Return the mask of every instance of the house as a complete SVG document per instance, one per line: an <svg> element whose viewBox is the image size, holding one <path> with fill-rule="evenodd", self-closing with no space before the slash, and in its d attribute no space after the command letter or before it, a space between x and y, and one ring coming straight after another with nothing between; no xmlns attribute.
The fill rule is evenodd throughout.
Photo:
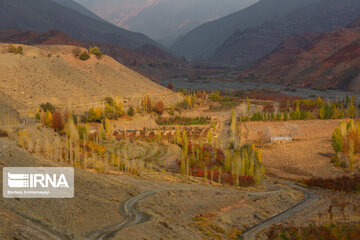
<svg viewBox="0 0 360 240"><path fill-rule="evenodd" d="M271 137L271 143L275 143L279 144L292 142L293 138L291 137Z"/></svg>

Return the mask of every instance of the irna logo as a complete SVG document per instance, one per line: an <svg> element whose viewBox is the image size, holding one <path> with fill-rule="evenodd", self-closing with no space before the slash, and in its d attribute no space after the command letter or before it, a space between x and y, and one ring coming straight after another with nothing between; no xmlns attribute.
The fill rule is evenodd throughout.
<svg viewBox="0 0 360 240"><path fill-rule="evenodd" d="M21 167L13 167L9 168L7 167L3 169L3 196L6 198L74 198L74 169L71 167L41 167L37 168L31 167L27 168Z"/></svg>
<svg viewBox="0 0 360 240"><path fill-rule="evenodd" d="M47 174L11 174L9 171L8 176L8 186L11 188L38 188L36 187L48 188L49 186L55 188L65 187L69 188L69 185L66 179L65 174L61 174L58 177L56 173L51 175Z"/></svg>

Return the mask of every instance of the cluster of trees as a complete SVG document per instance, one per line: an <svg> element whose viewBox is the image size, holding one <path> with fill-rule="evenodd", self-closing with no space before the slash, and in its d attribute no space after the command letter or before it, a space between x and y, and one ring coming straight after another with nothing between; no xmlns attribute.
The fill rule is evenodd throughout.
<svg viewBox="0 0 360 240"><path fill-rule="evenodd" d="M265 171L262 161L262 156L260 150L253 145L248 144L240 145L240 138L237 129L235 113L233 111L232 116L230 139L230 146L227 148L225 154L217 145L217 141L215 140L211 129L208 131L205 143L202 139L197 138L189 140L189 136L184 128L181 132L179 126L176 132L174 142L182 148L182 157L179 163L181 173L186 176L192 175L206 178L220 183L225 182L239 186L248 186L260 183L264 177Z"/></svg>
<svg viewBox="0 0 360 240"><path fill-rule="evenodd" d="M356 118L358 114L355 105L355 96L351 97L353 98L347 97L345 102L338 102L332 103L326 102L320 97L316 100L297 100L293 102L294 107L292 111L288 101L284 107L265 106L263 112L259 112L251 113L251 109L249 99L246 100L247 104L247 116L243 116L240 120L245 121L281 121L296 120L325 119L335 119L352 118Z"/></svg>
<svg viewBox="0 0 360 240"><path fill-rule="evenodd" d="M40 109L37 109L35 116L36 119L42 122L47 126L53 128L55 131L60 132L64 129L65 125L63 115L60 110L56 109L56 107L52 104L48 102L40 105Z"/></svg>
<svg viewBox="0 0 360 240"><path fill-rule="evenodd" d="M111 152L102 144L104 140L111 136L112 130L108 119L106 118L95 133L90 133L88 124L75 122L76 117L71 113L61 114L61 112L55 108L52 115L48 107L46 109L45 118L46 120L46 113L50 113L53 117L50 126L47 123L46 125L58 131L59 135L51 142L46 140L41 141L33 136L27 130L22 130L18 132L17 140L19 144L27 150L31 152L51 160L59 162L64 162L74 166L89 168L102 172L113 170L132 172L136 173L138 170L133 166L131 162L126 159L121 159L121 152ZM44 104L44 106L52 106L49 104ZM41 115L44 115L43 110Z"/></svg>
<svg viewBox="0 0 360 240"><path fill-rule="evenodd" d="M24 54L23 49L23 47L21 46L15 47L15 46L11 44L11 45L8 46L8 52L10 53L22 55Z"/></svg>
<svg viewBox="0 0 360 240"><path fill-rule="evenodd" d="M96 108L90 108L88 112L86 114L82 115L81 120L83 122L100 122L98 123L105 121L106 117L108 119L114 119L116 120L121 117L125 115L125 114L122 101L116 101L112 98L110 97L106 97L108 98L105 98L106 103L104 108L100 107Z"/></svg>
<svg viewBox="0 0 360 240"><path fill-rule="evenodd" d="M280 112L271 112L273 113L265 112L257 112L252 115L250 120L253 121L279 121L298 120L308 120L312 118L310 111L302 111L298 108L294 111L286 112L288 111L286 111L282 113ZM241 118L243 121L247 121L248 119L246 116Z"/></svg>
<svg viewBox="0 0 360 240"><path fill-rule="evenodd" d="M160 115L162 115L165 110L165 105L163 101L159 101L154 104L152 102L149 96L147 94L143 99L141 103L142 111L147 112L149 113L154 112Z"/></svg>
<svg viewBox="0 0 360 240"><path fill-rule="evenodd" d="M79 58L81 60L85 61L89 59L91 54L95 55L98 59L102 59L101 58L103 54L99 47L94 46L90 46L87 52L86 50L82 51L80 47L76 47L72 49L72 54L73 52L74 57Z"/></svg>
<svg viewBox="0 0 360 240"><path fill-rule="evenodd" d="M352 98L351 98L347 96L346 99L345 103L340 103L336 102L334 103L330 103L322 102L320 107L319 110L319 118L322 119L335 119L352 118L356 118L358 114L357 113L357 109L355 105L355 98L353 95Z"/></svg>
<svg viewBox="0 0 360 240"><path fill-rule="evenodd" d="M350 120L348 123L344 122L340 123L340 127L335 129L332 135L332 145L336 155L332 160L335 165L339 167L345 168L349 167L352 171L354 168L355 156L360 153L360 123L355 124L354 120Z"/></svg>

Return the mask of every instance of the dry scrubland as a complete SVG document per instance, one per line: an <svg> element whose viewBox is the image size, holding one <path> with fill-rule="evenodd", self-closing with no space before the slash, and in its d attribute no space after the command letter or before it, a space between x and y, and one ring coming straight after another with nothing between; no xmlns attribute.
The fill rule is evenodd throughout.
<svg viewBox="0 0 360 240"><path fill-rule="evenodd" d="M273 136L279 136L285 132L285 134L295 132L294 141L290 143L276 144L268 144L262 149L263 159L267 174L271 176L275 176L283 178L298 179L316 177L330 178L340 176L344 174L344 172L334 167L330 162L331 157L334 153L331 141L331 136L335 128L337 128L342 120L309 120L305 121L271 122L244 122L245 140L250 141L257 141L259 131L270 131Z"/></svg>
<svg viewBox="0 0 360 240"><path fill-rule="evenodd" d="M0 44L0 79L1 91L5 94L11 96L14 100L23 104L29 107L37 106L42 103L48 101L54 104L76 104L97 102L108 96L117 96L131 98L143 98L147 93L150 97L159 98L164 98L167 104L175 103L181 99L180 96L142 76L126 67L110 57L104 55L101 59L97 59L93 54L88 61L82 61L74 57L72 53L73 46L31 46L23 45L24 55L16 55L8 52L8 48L9 44Z"/></svg>

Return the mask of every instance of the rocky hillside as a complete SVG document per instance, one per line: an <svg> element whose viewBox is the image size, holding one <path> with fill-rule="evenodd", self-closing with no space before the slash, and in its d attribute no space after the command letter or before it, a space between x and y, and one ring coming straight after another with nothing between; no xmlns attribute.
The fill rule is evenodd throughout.
<svg viewBox="0 0 360 240"><path fill-rule="evenodd" d="M324 32L329 31L346 26L360 16L360 1L352 0L323 0L318 3L313 3L297 9L282 17L277 17L268 22L263 23L261 26L255 28L247 29L243 31L239 30L234 33L216 50L215 54L211 57L211 61L223 64L227 64L238 65L246 67L255 62L269 53L275 48L284 40L290 36L296 34L302 34L308 32Z"/></svg>
<svg viewBox="0 0 360 240"><path fill-rule="evenodd" d="M142 98L147 94L151 97L164 98L166 103L174 103L178 101L179 97L171 91L159 85L126 67L105 54L101 59L97 59L93 54L88 61L83 61L75 57L72 52L75 46L45 45L37 45L33 46L23 45L23 55L8 53L9 44L0 44L0 73L1 91L15 100L27 106L37 106L42 103L47 101L57 104L77 104L97 102L108 96L119 96L123 98L134 98L138 99Z"/></svg>
<svg viewBox="0 0 360 240"><path fill-rule="evenodd" d="M45 32L54 29L64 32L77 39L91 41L109 42L125 48L136 48L146 44L158 45L154 41L142 34L133 32L123 29L92 16L87 10L70 0L55 0L64 4L48 0L34 0L30 1L26 0L0 0L0 29L10 29L31 30L37 32Z"/></svg>
<svg viewBox="0 0 360 240"><path fill-rule="evenodd" d="M18 112L12 107L6 103L1 101L0 102L0 126L4 127L15 126L19 124L20 124L20 116Z"/></svg>
<svg viewBox="0 0 360 240"><path fill-rule="evenodd" d="M324 89L325 88L339 88L354 91L360 91L360 18L347 27L320 34L312 33L293 36L284 41L271 53L262 60L252 69L244 75L252 80L282 83L291 85Z"/></svg>
<svg viewBox="0 0 360 240"><path fill-rule="evenodd" d="M18 30L11 29L9 30L0 30L0 42L7 43L16 43L30 45L74 45L86 48L92 45L99 46L104 53L112 57L121 63L135 71L149 78L154 81L160 81L164 78L168 78L176 76L180 76L187 73L192 72L192 67L187 62L178 60L171 55L152 45L145 45L135 49L128 49L120 47L114 44L97 42L80 41L60 31L52 30L42 33L37 33L32 31Z"/></svg>

